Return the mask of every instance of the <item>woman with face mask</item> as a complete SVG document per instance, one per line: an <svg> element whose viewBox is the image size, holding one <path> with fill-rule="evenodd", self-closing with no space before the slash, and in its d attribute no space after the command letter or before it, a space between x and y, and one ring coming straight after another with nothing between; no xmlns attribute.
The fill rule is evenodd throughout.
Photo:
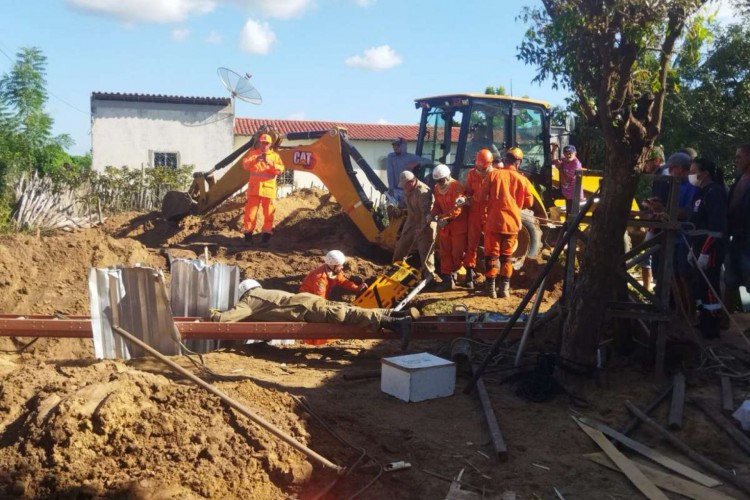
<svg viewBox="0 0 750 500"><path fill-rule="evenodd" d="M692 265L693 291L699 316L699 329L705 338L718 338L720 331L721 305L718 295L720 288L720 275L726 244L727 204L727 194L722 172L713 161L705 158L696 158L691 165L688 181L701 190L694 198L690 220L696 230L691 232L689 261Z"/></svg>

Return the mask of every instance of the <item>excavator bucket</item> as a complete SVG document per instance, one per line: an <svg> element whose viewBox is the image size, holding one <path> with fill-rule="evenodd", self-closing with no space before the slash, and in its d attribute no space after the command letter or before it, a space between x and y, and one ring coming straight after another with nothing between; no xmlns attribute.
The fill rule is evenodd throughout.
<svg viewBox="0 0 750 500"><path fill-rule="evenodd" d="M186 192L170 191L165 196L162 201L162 205L161 212L164 218L171 221L178 221L188 215L193 214L197 206L197 205Z"/></svg>

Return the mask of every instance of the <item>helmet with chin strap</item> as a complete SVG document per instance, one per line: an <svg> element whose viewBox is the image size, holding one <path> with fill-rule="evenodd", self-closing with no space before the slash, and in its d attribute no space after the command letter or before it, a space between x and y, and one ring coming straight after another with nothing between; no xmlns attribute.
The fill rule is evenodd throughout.
<svg viewBox="0 0 750 500"><path fill-rule="evenodd" d="M325 264L331 267L338 266L342 266L346 260L345 255L341 251L337 250L329 251L324 260Z"/></svg>
<svg viewBox="0 0 750 500"><path fill-rule="evenodd" d="M245 279L240 283L238 288L239 292L239 296L241 297L248 291L255 288L260 288L261 286L259 282L253 279Z"/></svg>

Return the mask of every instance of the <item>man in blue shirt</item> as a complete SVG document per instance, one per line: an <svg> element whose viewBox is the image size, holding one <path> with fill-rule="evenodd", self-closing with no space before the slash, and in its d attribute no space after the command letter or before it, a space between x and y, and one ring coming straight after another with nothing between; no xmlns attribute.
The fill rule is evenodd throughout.
<svg viewBox="0 0 750 500"><path fill-rule="evenodd" d="M388 195L396 201L399 206L404 206L405 202L405 197L403 189L399 186L400 176L403 171L412 171L418 166L423 163L423 159L419 156L407 152L407 144L405 138L398 138L392 141L393 152L388 154L386 161L386 167L388 186Z"/></svg>

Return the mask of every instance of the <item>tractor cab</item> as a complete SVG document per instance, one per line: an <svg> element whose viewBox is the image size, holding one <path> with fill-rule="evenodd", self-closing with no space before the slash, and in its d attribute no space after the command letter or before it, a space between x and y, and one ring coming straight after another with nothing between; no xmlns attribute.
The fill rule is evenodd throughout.
<svg viewBox="0 0 750 500"><path fill-rule="evenodd" d="M477 151L489 148L496 160L502 161L505 151L512 146L520 147L525 155L520 170L538 185L549 186L551 181L550 124L550 105L544 102L521 98L481 94L454 94L416 99L415 107L422 110L416 152L432 164L443 163L450 167L454 178L463 183L470 169L474 167ZM422 175L428 180L429 171L425 171Z"/></svg>

